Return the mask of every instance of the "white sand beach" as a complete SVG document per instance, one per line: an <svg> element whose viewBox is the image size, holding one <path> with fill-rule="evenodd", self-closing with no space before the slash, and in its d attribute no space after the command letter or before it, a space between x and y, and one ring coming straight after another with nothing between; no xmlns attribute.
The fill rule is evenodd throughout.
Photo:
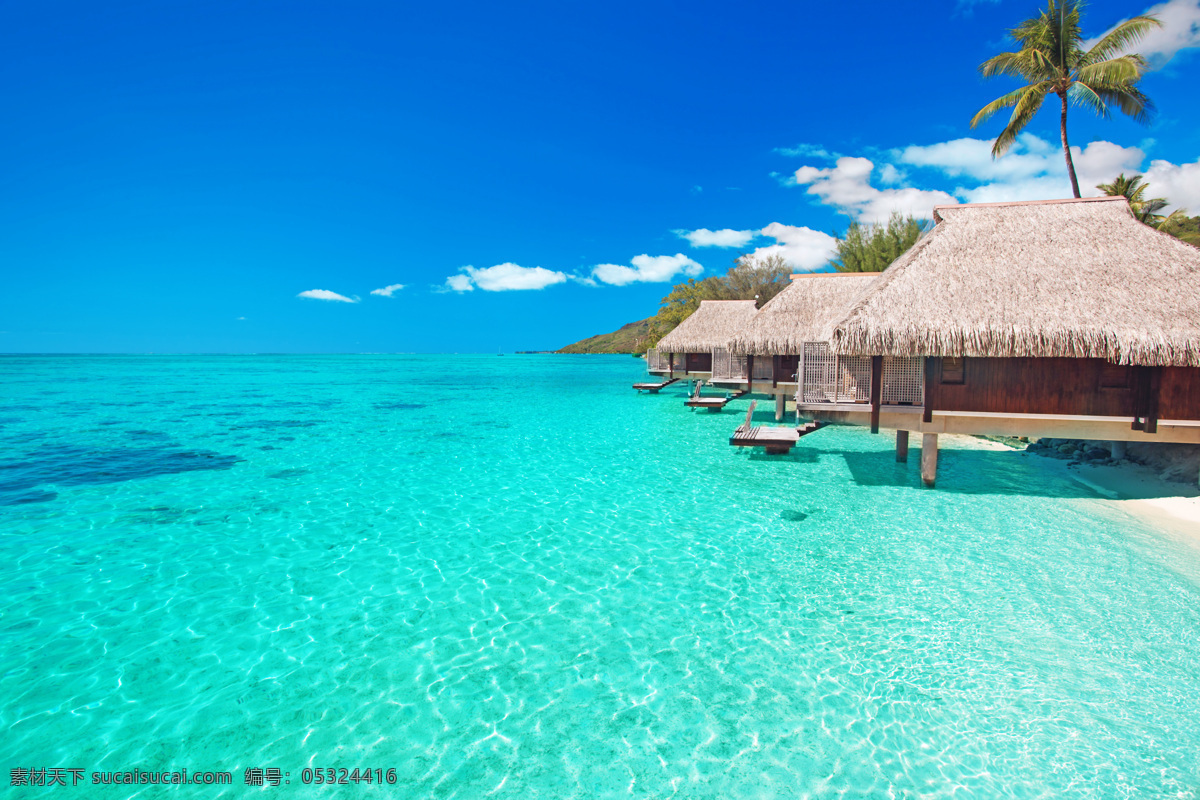
<svg viewBox="0 0 1200 800"><path fill-rule="evenodd" d="M1027 456L1044 462L1047 468L1055 469L1100 493L1124 512L1142 519L1158 529L1171 533L1186 534L1200 544L1200 485L1164 479L1158 469L1130 461L1114 465L1102 465L1055 460L1031 453Z"/></svg>

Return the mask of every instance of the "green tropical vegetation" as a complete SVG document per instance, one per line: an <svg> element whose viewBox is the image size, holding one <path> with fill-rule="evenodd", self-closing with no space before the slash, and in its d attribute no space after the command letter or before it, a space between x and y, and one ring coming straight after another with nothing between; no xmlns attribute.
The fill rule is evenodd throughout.
<svg viewBox="0 0 1200 800"><path fill-rule="evenodd" d="M782 256L775 254L759 257L745 253L736 259L733 267L725 274L700 280L690 279L672 287L670 293L662 299L658 313L649 319L627 324L613 333L590 337L556 351L562 353L641 353L650 348L698 308L701 300L756 300L759 308L789 285L791 271Z"/></svg>
<svg viewBox="0 0 1200 800"><path fill-rule="evenodd" d="M1108 184L1100 184L1096 187L1109 196L1123 196L1129 200L1130 208L1135 218L1146 224L1169 233L1176 230L1186 235L1189 229L1187 223L1188 218L1184 209L1178 209L1170 214L1159 214L1171 203L1165 198L1147 198L1148 185L1140 174L1127 177L1122 173ZM1184 235L1173 234L1178 238L1185 239Z"/></svg>
<svg viewBox="0 0 1200 800"><path fill-rule="evenodd" d="M905 216L895 211L886 223L864 225L856 222L850 224L845 235L838 240L836 247L836 256L832 263L838 272L881 272L906 251L931 227L928 220L915 218L912 214Z"/></svg>
<svg viewBox="0 0 1200 800"><path fill-rule="evenodd" d="M1161 230L1177 238L1194 246L1200 247L1200 215L1190 217L1177 213L1172 215L1158 228Z"/></svg>
<svg viewBox="0 0 1200 800"><path fill-rule="evenodd" d="M671 291L660 303L660 308L654 319L654 344L696 310L702 300L756 300L759 308L789 285L791 270L781 256L776 254L759 258L752 255L743 255L735 260L735 266L724 275L711 277L700 280L690 279L673 287Z"/></svg>
<svg viewBox="0 0 1200 800"><path fill-rule="evenodd" d="M757 256L745 254L736 259L733 267L723 275L697 280L693 278L675 285L660 302L660 309L654 317L627 324L611 333L589 337L561 349L558 353L641 353L649 349L697 309L702 300L755 300L760 308L789 285L792 270L780 254ZM868 224L852 223L836 245L836 256L830 265L840 271L851 272L882 271L911 246L930 228L930 222L910 215L904 216L896 213L886 223Z"/></svg>
<svg viewBox="0 0 1200 800"><path fill-rule="evenodd" d="M1063 149L1074 197L1081 196L1068 141L1067 120L1069 105L1087 108L1107 119L1113 106L1126 115L1142 123L1148 122L1153 114L1153 103L1136 87L1148 65L1143 55L1122 53L1160 23L1154 15L1140 15L1124 21L1088 50L1084 51L1080 20L1082 3L1077 0L1049 0L1046 10L1036 17L1026 20L1009 32L1019 46L1018 51L1001 53L986 61L978 68L985 78L1003 75L1021 79L1025 85L1002 96L982 108L971 121L971 128L976 127L1003 109L1013 108L1007 125L996 139L991 152L994 157L1000 157L1011 148L1018 136L1034 117L1048 96L1057 95L1061 105L1060 132Z"/></svg>
<svg viewBox="0 0 1200 800"><path fill-rule="evenodd" d="M613 332L589 337L561 349L555 352L580 354L591 353L608 353L623 354L644 352L654 318L652 317L627 324Z"/></svg>

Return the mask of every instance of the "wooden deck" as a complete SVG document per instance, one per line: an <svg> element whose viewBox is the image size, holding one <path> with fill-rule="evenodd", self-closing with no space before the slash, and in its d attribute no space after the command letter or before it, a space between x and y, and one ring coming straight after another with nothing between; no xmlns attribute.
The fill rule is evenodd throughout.
<svg viewBox="0 0 1200 800"><path fill-rule="evenodd" d="M800 437L797 429L789 427L769 427L759 426L749 428L739 427L730 438L730 444L737 447L763 447L768 454L784 454L790 451Z"/></svg>
<svg viewBox="0 0 1200 800"><path fill-rule="evenodd" d="M720 411L730 402L743 396L748 394L748 390L743 390L724 397L703 397L698 394L692 396L685 402L685 406L693 408L706 408L712 411Z"/></svg>
<svg viewBox="0 0 1200 800"><path fill-rule="evenodd" d="M767 454L786 454L795 446L799 439L829 424L824 422L810 422L797 428L783 427L751 426L751 419L757 401L753 401L748 411L745 422L735 430L729 441L733 447L763 447Z"/></svg>
<svg viewBox="0 0 1200 800"><path fill-rule="evenodd" d="M658 392L660 389L670 385L679 381L679 378L673 378L659 383L637 383L633 384L633 388L638 391L647 391L653 394Z"/></svg>

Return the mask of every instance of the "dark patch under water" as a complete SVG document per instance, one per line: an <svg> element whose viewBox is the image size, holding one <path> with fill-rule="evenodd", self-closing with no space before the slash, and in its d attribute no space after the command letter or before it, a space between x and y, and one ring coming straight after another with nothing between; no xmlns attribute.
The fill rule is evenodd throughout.
<svg viewBox="0 0 1200 800"><path fill-rule="evenodd" d="M255 421L247 421L230 427L235 430L250 429L270 430L284 428L302 428L313 427L318 423L311 421L289 420L259 420Z"/></svg>
<svg viewBox="0 0 1200 800"><path fill-rule="evenodd" d="M391 402L373 403L375 409L388 410L413 410L425 408L427 404L417 403Z"/></svg>
<svg viewBox="0 0 1200 800"><path fill-rule="evenodd" d="M291 468L276 472L267 476L268 478L283 479L309 474L310 470L299 468Z"/></svg>
<svg viewBox="0 0 1200 800"><path fill-rule="evenodd" d="M33 491L44 485L67 486L102 485L184 472L231 469L241 458L205 450L186 450L163 446L158 446L96 450L92 448L66 445L54 445L35 449L23 458L0 461L0 506L53 500L56 496L53 492Z"/></svg>
<svg viewBox="0 0 1200 800"><path fill-rule="evenodd" d="M162 432L142 429L127 430L125 432L126 436L136 439L165 439L170 438L168 434Z"/></svg>
<svg viewBox="0 0 1200 800"><path fill-rule="evenodd" d="M14 493L10 495L4 492L0 488L0 505L18 505L34 503L49 502L54 500L58 497L57 493L34 490Z"/></svg>

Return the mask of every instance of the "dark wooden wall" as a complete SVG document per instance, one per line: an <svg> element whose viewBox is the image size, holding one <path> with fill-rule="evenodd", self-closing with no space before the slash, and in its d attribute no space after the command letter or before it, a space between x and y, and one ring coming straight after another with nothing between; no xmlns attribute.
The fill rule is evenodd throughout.
<svg viewBox="0 0 1200 800"><path fill-rule="evenodd" d="M1180 419L1195 420L1200 419L1200 368L1178 367L1163 367L1162 371L1161 386L1159 396L1159 419Z"/></svg>
<svg viewBox="0 0 1200 800"><path fill-rule="evenodd" d="M707 372L712 370L712 352L704 353L690 353L686 354L687 371L703 371Z"/></svg>
<svg viewBox="0 0 1200 800"><path fill-rule="evenodd" d="M938 410L1134 417L1138 382L1148 368L1134 367L1128 370L1129 377L1125 387L1110 386L1121 372L1100 359L1041 358L965 358L962 384L943 384L940 358L936 367L935 393L933 407ZM1200 368L1161 368L1158 418L1200 420Z"/></svg>
<svg viewBox="0 0 1200 800"><path fill-rule="evenodd" d="M775 382L793 382L797 380L797 375L799 368L800 355L781 355L773 357L774 377Z"/></svg>

